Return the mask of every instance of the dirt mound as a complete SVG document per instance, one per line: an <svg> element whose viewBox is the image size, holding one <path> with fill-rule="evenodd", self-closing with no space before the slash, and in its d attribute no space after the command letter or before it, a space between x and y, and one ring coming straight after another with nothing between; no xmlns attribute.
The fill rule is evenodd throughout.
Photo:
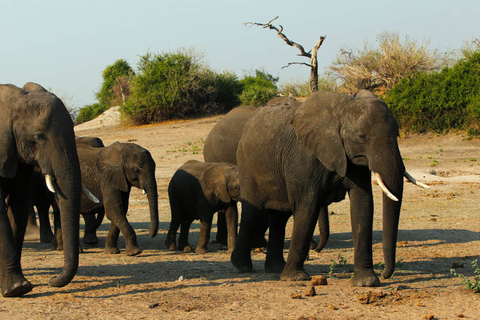
<svg viewBox="0 0 480 320"><path fill-rule="evenodd" d="M116 107L112 107L93 120L75 126L75 130L81 130L96 129L110 127L117 128L120 124L121 115L119 109L121 108L117 105Z"/></svg>

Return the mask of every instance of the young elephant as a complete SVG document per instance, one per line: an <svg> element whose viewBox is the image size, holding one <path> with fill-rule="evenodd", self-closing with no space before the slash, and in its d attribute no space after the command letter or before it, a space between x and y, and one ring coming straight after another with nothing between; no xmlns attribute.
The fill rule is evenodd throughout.
<svg viewBox="0 0 480 320"><path fill-rule="evenodd" d="M188 242L189 228L194 219L200 219L201 223L199 242L196 249L196 253L206 253L209 240L213 214L230 206L235 206L240 196L240 191L237 167L233 165L224 163L208 163L192 160L187 162L177 170L170 182L168 190L172 219L165 243L170 250L190 251L192 249ZM234 216L227 216L228 233L233 236L228 242L228 249L232 252L235 241L238 221L238 214ZM176 234L179 226L182 226L177 247L176 243Z"/></svg>

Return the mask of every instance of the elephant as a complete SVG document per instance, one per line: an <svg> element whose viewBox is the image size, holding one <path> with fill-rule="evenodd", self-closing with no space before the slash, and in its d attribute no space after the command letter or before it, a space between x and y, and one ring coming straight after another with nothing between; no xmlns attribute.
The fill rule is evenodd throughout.
<svg viewBox="0 0 480 320"><path fill-rule="evenodd" d="M239 106L228 112L212 129L207 136L204 145L204 161L208 163L213 162L222 162L236 165L236 154L238 143L242 134L243 128L246 122L257 108L250 106ZM233 221L232 217L238 217L237 203L232 203L232 205L218 212L217 217L217 225L216 242L223 244L228 244L227 229L232 230L232 226L227 226L226 220ZM262 246L267 243L262 239ZM236 236L236 228L235 230L235 238ZM238 220L235 224L237 226Z"/></svg>
<svg viewBox="0 0 480 320"><path fill-rule="evenodd" d="M20 263L25 231L32 199L30 184L35 166L39 168L47 183L55 194L55 198L61 211L61 220L65 231L63 235L64 250L64 265L61 274L50 279L49 286L60 287L69 284L78 270L79 252L79 218L81 190L81 180L80 167L74 137L73 123L67 110L61 100L38 84L29 82L21 88L11 84L0 84L0 258L1 295L5 297L14 297L24 295L32 290L32 284L24 277Z"/></svg>
<svg viewBox="0 0 480 320"><path fill-rule="evenodd" d="M40 242L45 243L51 243L55 238L51 226L49 216L49 211L51 206L57 224L54 228L56 231L59 227L59 210L53 194L48 189L42 175L36 167L33 174L32 182L33 206L36 207L38 214L40 227L38 228L33 207L30 212L27 227L27 232L39 231L40 235ZM103 211L99 213L97 219L94 214L90 215L84 215L85 225L85 230L94 230L86 233L83 239L83 242L89 244L94 243L98 243L98 239L96 239L95 231L102 222L104 215ZM97 137L85 137L75 136L76 145L83 144L95 147L104 147L103 141ZM54 246L63 251L63 247L58 246L61 241L56 241ZM88 236L92 236L93 233L93 238L89 240Z"/></svg>
<svg viewBox="0 0 480 320"><path fill-rule="evenodd" d="M232 265L241 272L251 272L253 268L251 259L250 244L256 223L264 216L268 216L270 231L264 270L269 273L280 273L280 280L305 280L310 277L304 269L304 262L308 255L309 246L320 209L349 194L354 251L354 274L351 280L354 286L377 286L380 282L373 269L372 246L373 213L372 172L383 192L383 242L385 266L383 277L388 278L394 273L397 232L402 201L405 169L397 142L398 125L385 103L370 92L363 90L352 96L341 93L322 91L314 93L300 105L278 105L259 108L246 123L237 151L237 164L239 168L242 197L242 214L237 242L231 256ZM293 228L287 262L283 256L285 225L293 214Z"/></svg>
<svg viewBox="0 0 480 320"><path fill-rule="evenodd" d="M237 164L236 155L238 146L245 124L257 108L250 106L241 106L231 110L215 125L209 133L205 141L204 148L204 156L205 162L224 162L233 164ZM318 223L320 235L320 240L318 244L312 240L311 244L311 248L319 252L323 249L326 244L329 237L329 220L327 207L322 207L320 211ZM219 211L217 218L217 230L216 239L218 243L227 244L227 227L225 215L224 211ZM282 96L274 98L268 101L264 106L271 106L279 104L296 105L301 105L295 98ZM264 237L259 237L252 246L256 247L261 246L266 246L267 243ZM236 204L234 207L227 208L227 213L230 209L234 214L238 216ZM258 227L267 230L267 220ZM262 233L259 230L258 234Z"/></svg>
<svg viewBox="0 0 480 320"><path fill-rule="evenodd" d="M240 191L237 166L225 163L206 163L195 160L190 160L180 167L173 176L169 184L168 191L172 218L165 243L170 250L191 251L192 249L188 242L189 228L194 219L200 219L201 223L199 243L196 248L196 253L208 253L207 246L209 241L213 215L218 211L234 205L239 201ZM228 248L231 253L235 244L238 222L238 216L228 215L227 225L232 228L228 230ZM176 243L176 234L180 225L181 229L177 248Z"/></svg>
<svg viewBox="0 0 480 320"><path fill-rule="evenodd" d="M159 220L158 215L158 194L155 173L155 162L148 150L134 143L124 143L116 142L108 146L101 148L78 144L77 148L80 164L83 184L99 199L99 203L94 203L82 193L80 213L85 217L95 214L105 214L111 222L104 249L104 253L119 253L118 244L120 230L125 238L126 247L125 254L130 256L139 255L142 251L138 246L135 232L129 223L126 217L128 209L129 197L132 186L143 190L147 195L149 204L150 220L149 235L154 238L158 231ZM88 230L86 221L85 237L89 239L96 238L95 230ZM57 231L57 237L61 231Z"/></svg>

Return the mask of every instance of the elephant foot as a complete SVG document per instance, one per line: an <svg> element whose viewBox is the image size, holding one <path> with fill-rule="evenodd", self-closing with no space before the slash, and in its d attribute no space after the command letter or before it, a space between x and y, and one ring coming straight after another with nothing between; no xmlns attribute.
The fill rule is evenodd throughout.
<svg viewBox="0 0 480 320"><path fill-rule="evenodd" d="M284 281L303 281L308 280L311 278L310 277L306 271L302 270L291 270L285 267L280 276L280 279Z"/></svg>
<svg viewBox="0 0 480 320"><path fill-rule="evenodd" d="M253 271L253 265L251 260L250 251L243 251L236 249L235 248L232 252L231 257L231 262L235 268L239 271L243 273L248 273Z"/></svg>
<svg viewBox="0 0 480 320"><path fill-rule="evenodd" d="M204 254L208 252L207 248L202 247L198 247L198 245L195 251L198 254Z"/></svg>
<svg viewBox="0 0 480 320"><path fill-rule="evenodd" d="M120 252L120 250L116 247L105 247L104 252L104 253L109 254L119 254Z"/></svg>
<svg viewBox="0 0 480 320"><path fill-rule="evenodd" d="M177 249L175 241L175 239L173 239L168 236L167 237L166 241L165 239L165 244L167 248L171 251L176 251Z"/></svg>
<svg viewBox="0 0 480 320"><path fill-rule="evenodd" d="M95 245L99 243L98 237L94 234L85 233L84 237L83 238L83 243L89 245Z"/></svg>
<svg viewBox="0 0 480 320"><path fill-rule="evenodd" d="M22 276L14 278L6 279L5 278L2 282L2 296L7 297L18 297L27 293L31 291L33 287L31 283Z"/></svg>
<svg viewBox="0 0 480 320"><path fill-rule="evenodd" d="M283 258L279 259L272 259L267 257L265 264L265 273L282 273L286 264L284 259Z"/></svg>
<svg viewBox="0 0 480 320"><path fill-rule="evenodd" d="M178 250L178 251L189 252L193 251L193 249L189 244L185 245L180 245L179 243Z"/></svg>
<svg viewBox="0 0 480 320"><path fill-rule="evenodd" d="M366 270L361 272L357 271L354 272L354 276L351 280L351 284L354 286L363 287L373 287L378 286L380 285L380 281L378 277L374 274L373 270Z"/></svg>
<svg viewBox="0 0 480 320"><path fill-rule="evenodd" d="M128 248L125 250L125 254L128 256L135 256L143 252L142 251L140 248L136 247L130 247L132 248Z"/></svg>
<svg viewBox="0 0 480 320"><path fill-rule="evenodd" d="M217 232L215 241L220 244L227 245L228 241L227 240L227 234L224 232Z"/></svg>
<svg viewBox="0 0 480 320"><path fill-rule="evenodd" d="M44 234L40 233L40 242L43 243L52 243L52 242L54 238L54 234L52 233L48 233Z"/></svg>

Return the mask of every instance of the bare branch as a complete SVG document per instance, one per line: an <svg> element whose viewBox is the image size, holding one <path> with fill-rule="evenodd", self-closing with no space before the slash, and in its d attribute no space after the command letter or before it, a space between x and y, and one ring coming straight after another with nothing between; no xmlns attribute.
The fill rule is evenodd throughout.
<svg viewBox="0 0 480 320"><path fill-rule="evenodd" d="M283 40L285 41L287 45L295 47L300 50L300 52L299 56L303 56L309 58L311 58L311 54L310 52L306 52L304 48L299 44L287 38L285 34L283 34L283 28L280 24L280 29L271 24L274 20L278 19L278 16L264 24L260 23L247 22L243 24L246 26L250 26L254 25L259 26L263 28L268 28L276 31L278 36Z"/></svg>
<svg viewBox="0 0 480 320"><path fill-rule="evenodd" d="M311 67L311 64L300 62L291 62L281 68L282 69L286 68L292 65L304 65L310 67Z"/></svg>

